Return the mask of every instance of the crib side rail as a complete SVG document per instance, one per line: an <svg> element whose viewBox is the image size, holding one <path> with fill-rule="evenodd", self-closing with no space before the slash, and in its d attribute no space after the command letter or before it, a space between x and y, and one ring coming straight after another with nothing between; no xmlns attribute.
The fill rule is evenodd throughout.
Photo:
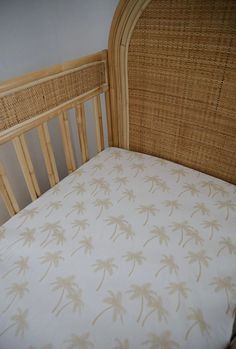
<svg viewBox="0 0 236 349"><path fill-rule="evenodd" d="M5 143L12 142L29 192L31 199L34 200L41 195L39 184L35 172L25 134L36 127L47 172L48 179L51 187L59 182L58 171L48 126L48 122L54 118L58 118L68 173L73 172L76 168L75 155L73 149L68 116L69 110L74 109L80 147L82 163L86 162L89 158L88 143L86 124L85 102L92 100L96 135L97 152L104 150L103 120L102 115L101 100L100 96L104 93L105 97L108 144L112 145L109 86L107 62L107 50L59 65L12 80L0 84L0 146ZM8 212L12 216L19 211L19 206L9 182L4 166L0 162L0 193Z"/></svg>

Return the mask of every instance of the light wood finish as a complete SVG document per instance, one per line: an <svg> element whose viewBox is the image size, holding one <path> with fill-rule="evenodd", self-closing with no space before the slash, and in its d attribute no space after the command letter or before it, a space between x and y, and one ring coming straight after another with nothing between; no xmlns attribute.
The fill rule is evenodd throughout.
<svg viewBox="0 0 236 349"><path fill-rule="evenodd" d="M55 184L59 182L59 179L55 160L52 148L49 131L48 130L47 123L44 123L38 127L38 131L41 147L43 154L47 171L49 180L51 187L55 185Z"/></svg>
<svg viewBox="0 0 236 349"><path fill-rule="evenodd" d="M31 172L29 166L29 161L26 161L30 158L29 154L28 154L27 155L27 159L26 159L26 155L24 151L24 149L28 149L25 142L23 148L22 143L19 137L16 137L13 141L14 149L15 147L16 154L24 176L26 184L30 194L32 200L35 200L37 197L37 195L32 178L33 171L32 170L33 167L30 159Z"/></svg>
<svg viewBox="0 0 236 349"><path fill-rule="evenodd" d="M83 103L77 105L75 111L76 109L76 117L78 134L79 138L81 155L82 161L83 163L89 160L88 142L87 135L86 125L85 114L84 104Z"/></svg>
<svg viewBox="0 0 236 349"><path fill-rule="evenodd" d="M59 120L62 137L67 167L69 173L73 172L76 168L76 166L74 156L71 139L69 125L68 117L67 112L63 112L63 113L59 115Z"/></svg>
<svg viewBox="0 0 236 349"><path fill-rule="evenodd" d="M108 145L111 146L113 145L113 138L112 125L111 110L110 93L109 91L106 91L105 94L106 111L107 129L108 141Z"/></svg>
<svg viewBox="0 0 236 349"><path fill-rule="evenodd" d="M10 215L11 216L12 216L20 210L18 204L16 200L9 182L4 169L3 165L0 162L0 192L4 203Z"/></svg>
<svg viewBox="0 0 236 349"><path fill-rule="evenodd" d="M94 113L96 130L96 134L97 148L98 152L102 151L104 148L104 142L103 127L102 112L101 107L101 103L100 96L98 95L93 98Z"/></svg>

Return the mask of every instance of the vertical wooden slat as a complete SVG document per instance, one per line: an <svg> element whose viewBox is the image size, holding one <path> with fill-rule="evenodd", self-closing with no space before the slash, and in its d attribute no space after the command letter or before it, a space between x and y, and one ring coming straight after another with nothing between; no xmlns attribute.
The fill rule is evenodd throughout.
<svg viewBox="0 0 236 349"><path fill-rule="evenodd" d="M97 146L98 152L102 151L104 148L104 141L103 130L102 115L101 106L100 95L98 95L93 98L93 100L94 112L96 128L96 134Z"/></svg>
<svg viewBox="0 0 236 349"><path fill-rule="evenodd" d="M17 137L13 139L13 143L17 156L18 159L24 176L27 186L28 189L32 200L35 200L37 197L36 191L32 179L25 156L24 151L22 146L21 141L19 137Z"/></svg>
<svg viewBox="0 0 236 349"><path fill-rule="evenodd" d="M0 191L5 205L11 217L12 216L20 210L17 202L14 195L7 177L5 173L3 165L0 162Z"/></svg>
<svg viewBox="0 0 236 349"><path fill-rule="evenodd" d="M88 161L89 157L88 146L87 136L86 127L85 113L84 104L80 104L76 106L76 116L77 126L79 138L81 153L82 161L83 163L87 161Z"/></svg>
<svg viewBox="0 0 236 349"><path fill-rule="evenodd" d="M105 94L106 112L107 125L108 141L109 146L113 146L112 128L111 108L110 95L110 91L106 91Z"/></svg>
<svg viewBox="0 0 236 349"><path fill-rule="evenodd" d="M59 120L62 137L62 138L64 149L68 171L69 173L73 172L76 168L76 167L71 139L70 131L69 127L69 123L68 119L67 112L63 112L63 113L59 115Z"/></svg>

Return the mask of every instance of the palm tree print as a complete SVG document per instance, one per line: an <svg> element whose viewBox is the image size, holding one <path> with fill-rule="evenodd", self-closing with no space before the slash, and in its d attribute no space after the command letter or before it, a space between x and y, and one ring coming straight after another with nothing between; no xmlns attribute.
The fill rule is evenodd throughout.
<svg viewBox="0 0 236 349"><path fill-rule="evenodd" d="M81 335L80 336L73 334L69 337L71 338L67 340L66 343L68 343L67 349L87 349L92 348L94 347L93 343L89 340L90 335L89 333L85 333Z"/></svg>
<svg viewBox="0 0 236 349"><path fill-rule="evenodd" d="M18 308L17 313L12 316L11 318L13 322L13 323L8 326L5 330L0 333L0 337L10 329L14 327L16 327L16 329L15 336L16 336L20 335L23 339L26 328L27 330L28 328L27 316L28 314L28 309L24 310L24 311L20 308Z"/></svg>
<svg viewBox="0 0 236 349"><path fill-rule="evenodd" d="M86 209L85 210L85 206L84 202L76 202L73 206L71 211L66 214L66 218L67 217L73 213L76 212L77 215L83 214L84 213Z"/></svg>
<svg viewBox="0 0 236 349"><path fill-rule="evenodd" d="M225 209L226 211L225 221L226 220L228 220L230 212L231 211L235 211L236 207L236 204L233 204L231 200L228 200L224 201L217 201L219 202L215 205L220 209L222 210Z"/></svg>
<svg viewBox="0 0 236 349"><path fill-rule="evenodd" d="M93 243L92 241L92 237L90 236L86 237L86 235L79 243L79 247L78 247L71 253L71 257L72 256L78 251L81 249L84 249L84 253L87 254L91 254L93 249L94 249Z"/></svg>
<svg viewBox="0 0 236 349"><path fill-rule="evenodd" d="M142 225L146 225L148 223L150 216L150 215L155 216L157 211L158 211L156 207L152 204L148 205L142 205L138 208L138 212L141 214L146 214L146 218L144 224Z"/></svg>
<svg viewBox="0 0 236 349"><path fill-rule="evenodd" d="M52 233L52 237L51 240L49 240L42 246L45 247L52 243L58 245L63 245L66 240L65 236L64 235L64 231L56 231Z"/></svg>
<svg viewBox="0 0 236 349"><path fill-rule="evenodd" d="M84 174L84 170L81 168L78 169L71 174L70 177L72 178L70 182L68 183L71 184L75 181L75 180L79 178Z"/></svg>
<svg viewBox="0 0 236 349"><path fill-rule="evenodd" d="M96 218L96 219L100 218L101 215L104 209L110 209L108 208L112 207L112 202L108 199L97 199L94 203L94 205L100 209L98 214Z"/></svg>
<svg viewBox="0 0 236 349"><path fill-rule="evenodd" d="M117 292L117 294L113 293L112 291L108 291L109 295L109 297L105 298L104 301L105 304L108 304L108 307L107 307L96 316L92 323L92 325L96 325L95 324L100 317L106 312L111 310L113 311L113 315L112 317L113 321L116 321L119 317L122 323L123 321L123 316L126 312L126 311L122 304L122 296L121 292Z"/></svg>
<svg viewBox="0 0 236 349"><path fill-rule="evenodd" d="M224 197L228 195L228 192L224 189L225 188L221 186L217 184L216 183L214 190L215 188L215 192L212 196L213 199L216 195L222 195L220 196Z"/></svg>
<svg viewBox="0 0 236 349"><path fill-rule="evenodd" d="M41 277L39 281L41 282L46 277L53 266L56 267L58 267L60 262L64 260L64 257L62 257L62 251L57 251L55 252L47 252L43 255L45 256L40 257L42 265L43 264L48 264L48 266L45 272L42 277Z"/></svg>
<svg viewBox="0 0 236 349"><path fill-rule="evenodd" d="M188 230L190 231L186 232L187 237L188 237L184 243L183 242L183 247L185 247L189 242L194 241L194 242L196 245L200 245L202 246L204 242L204 239L202 238L197 230L193 229L194 230Z"/></svg>
<svg viewBox="0 0 236 349"><path fill-rule="evenodd" d="M102 271L102 276L101 280L98 285L96 289L96 291L99 291L102 286L103 283L106 275L107 273L111 276L113 273L115 268L118 266L113 263L114 259L115 258L109 258L104 260L98 259L95 265L94 266L95 269L94 270L95 272L100 271Z"/></svg>
<svg viewBox="0 0 236 349"><path fill-rule="evenodd" d="M113 349L129 349L129 343L128 339L126 339L122 342L121 340L117 339L115 339L115 340L117 344Z"/></svg>
<svg viewBox="0 0 236 349"><path fill-rule="evenodd" d="M143 261L147 260L146 259L143 255L142 251L137 251L139 252L127 252L127 253L124 257L127 263L128 262L132 262L132 267L130 272L129 273L129 277L131 276L134 271L136 264L141 265L142 265Z"/></svg>
<svg viewBox="0 0 236 349"><path fill-rule="evenodd" d="M116 177L114 180L114 182L118 184L117 188L116 189L116 190L120 190L121 186L123 186L127 184L128 182L128 178L126 177Z"/></svg>
<svg viewBox="0 0 236 349"><path fill-rule="evenodd" d="M3 313L5 313L7 311L17 298L22 299L26 292L29 292L29 289L27 288L28 284L28 282L24 282L22 283L13 283L8 289L8 290L7 294L12 297L10 302L7 306L2 312Z"/></svg>
<svg viewBox="0 0 236 349"><path fill-rule="evenodd" d="M121 164L118 164L114 165L112 169L109 173L110 174L114 173L114 172L118 174L119 174L123 173L124 169L123 171L123 166Z"/></svg>
<svg viewBox="0 0 236 349"><path fill-rule="evenodd" d="M146 176L144 180L146 183L150 183L151 185L149 189L149 193L150 192L154 193L155 192L157 187L161 184L162 181L160 177L158 176Z"/></svg>
<svg viewBox="0 0 236 349"><path fill-rule="evenodd" d="M204 335L206 332L209 336L210 332L210 328L208 324L205 321L201 310L198 307L197 309L191 308L191 312L188 316L189 321L193 321L193 324L190 326L185 335L185 340L187 340L190 333L194 327L198 326L202 335Z"/></svg>
<svg viewBox="0 0 236 349"><path fill-rule="evenodd" d="M3 240L5 237L5 228L4 227L0 227L0 240Z"/></svg>
<svg viewBox="0 0 236 349"><path fill-rule="evenodd" d="M18 260L15 262L13 267L4 274L2 276L3 280L6 277L11 273L15 271L17 271L18 275L22 274L25 275L25 272L30 269L29 268L28 260L29 262L29 257L26 257L20 256Z"/></svg>
<svg viewBox="0 0 236 349"><path fill-rule="evenodd" d="M144 307L144 303L145 299L148 303L150 297L155 295L155 292L151 289L151 285L150 283L146 283L142 285L137 285L135 284L131 285L131 289L128 291L126 292L131 293L130 299L132 300L136 299L140 299L140 310L137 318L137 322L139 322L141 319L143 313Z"/></svg>
<svg viewBox="0 0 236 349"><path fill-rule="evenodd" d="M72 188L73 190L66 194L65 194L64 198L65 198L71 195L72 194L74 194L78 196L83 195L86 191L85 187L85 183L84 182L82 183L78 183L74 186Z"/></svg>
<svg viewBox="0 0 236 349"><path fill-rule="evenodd" d="M134 232L132 227L131 224L127 223L129 224L121 224L120 228L120 232L115 236L114 235L113 241L115 242L120 236L124 236L127 240L129 239L133 239L134 235L135 237L135 232Z"/></svg>
<svg viewBox="0 0 236 349"><path fill-rule="evenodd" d="M192 218L195 214L196 214L200 212L203 215L209 215L210 210L208 209L204 203L197 203L194 205L194 209L191 215Z"/></svg>
<svg viewBox="0 0 236 349"><path fill-rule="evenodd" d="M56 221L58 222L50 223L45 223L41 229L41 232L46 232L47 234L46 238L45 238L41 244L41 246L43 246L45 245L52 234L58 234L62 233L63 235L63 229L60 224L60 221Z"/></svg>
<svg viewBox="0 0 236 349"><path fill-rule="evenodd" d="M140 163L134 163L131 167L131 169L135 170L134 178L135 177L137 177L139 173L144 171L145 167L144 168L144 164Z"/></svg>
<svg viewBox="0 0 236 349"><path fill-rule="evenodd" d="M185 299L188 297L188 293L190 290L186 285L186 283L184 282L178 282L174 283L170 283L168 287L166 288L170 291L169 292L170 295L177 294L178 299L177 304L176 311L177 313L181 305L181 297Z"/></svg>
<svg viewBox="0 0 236 349"><path fill-rule="evenodd" d="M51 284L55 286L51 289L54 291L61 290L61 293L57 302L55 306L52 311L54 313L58 308L63 300L65 292L69 292L77 289L77 285L74 280L75 278L74 276L71 276L67 277L57 277L55 282Z"/></svg>
<svg viewBox="0 0 236 349"><path fill-rule="evenodd" d="M202 224L205 229L210 229L210 235L209 239L210 241L213 237L215 231L219 231L222 226L221 225L217 220L213 219L214 220L204 221Z"/></svg>
<svg viewBox="0 0 236 349"><path fill-rule="evenodd" d="M236 284L234 283L233 282L232 277L228 276L224 276L226 277L215 277L212 282L211 285L216 286L215 288L215 292L217 292L224 291L226 296L227 303L226 314L228 314L230 310L230 307L229 294L236 295Z"/></svg>
<svg viewBox="0 0 236 349"><path fill-rule="evenodd" d="M182 206L181 205L177 200L168 200L164 201L164 203L165 207L170 208L169 216L171 216L172 215L174 210L177 209L178 209Z"/></svg>
<svg viewBox="0 0 236 349"><path fill-rule="evenodd" d="M68 291L67 298L70 300L62 306L55 314L57 316L66 308L69 306L72 306L73 312L77 312L75 311L81 312L82 308L83 308L84 304L82 300L82 290L79 288L78 287L75 291L74 289Z"/></svg>
<svg viewBox="0 0 236 349"><path fill-rule="evenodd" d="M110 216L105 220L107 221L107 225L114 225L114 230L110 238L113 239L115 236L117 232L117 228L122 228L123 225L127 223L127 222L124 216L122 215L118 215L120 216Z"/></svg>
<svg viewBox="0 0 236 349"><path fill-rule="evenodd" d="M194 195L198 196L200 192L197 188L198 187L194 184L184 184L183 187L184 190L178 195L179 197L185 193L189 193L193 196L196 196Z"/></svg>
<svg viewBox="0 0 236 349"><path fill-rule="evenodd" d="M236 246L232 241L230 237L224 237L220 240L219 245L221 245L221 247L218 251L217 256L219 256L221 252L225 249L227 249L230 254L236 254Z"/></svg>
<svg viewBox="0 0 236 349"><path fill-rule="evenodd" d="M11 247L20 242L23 242L22 246L26 246L30 247L31 245L35 240L34 233L35 235L35 229L31 229L27 228L21 233L20 234L20 238L16 240L7 247L7 249L11 248Z"/></svg>
<svg viewBox="0 0 236 349"><path fill-rule="evenodd" d="M159 335L159 336L153 333L149 333L148 337L150 338L142 344L147 344L149 345L149 349L168 349L179 348L179 344L175 341L171 339L171 332L169 331L164 331L163 333Z"/></svg>
<svg viewBox="0 0 236 349"><path fill-rule="evenodd" d="M77 230L75 234L73 235L72 239L75 239L80 232L81 231L85 231L86 229L89 225L89 224L87 219L80 219L82 220L77 220L73 221L72 226L72 228L76 228Z"/></svg>
<svg viewBox="0 0 236 349"><path fill-rule="evenodd" d="M95 195L99 193L98 192L104 188L110 187L109 186L109 185L105 179L103 178L96 178L92 180L90 184L91 184L92 188L93 186L94 188L91 194L95 196Z"/></svg>
<svg viewBox="0 0 236 349"><path fill-rule="evenodd" d="M206 181L201 182L201 186L204 188L208 189L208 197L209 197L214 193L212 192L216 189L217 191L217 187L215 182L210 180Z"/></svg>
<svg viewBox="0 0 236 349"><path fill-rule="evenodd" d="M144 318L142 322L142 328L145 324L145 323L152 314L156 313L157 316L159 321L165 320L167 323L167 317L168 313L163 304L162 298L158 296L152 296L148 299L147 306L151 309Z"/></svg>
<svg viewBox="0 0 236 349"><path fill-rule="evenodd" d="M104 166L102 163L97 163L92 166L92 167L94 171L92 175L95 175L97 172L102 170Z"/></svg>
<svg viewBox="0 0 236 349"><path fill-rule="evenodd" d="M172 232L180 231L181 235L180 236L179 245L181 245L183 241L184 237L184 234L188 233L193 230L194 230L189 224L187 221L183 221L181 222L173 222L172 227Z"/></svg>
<svg viewBox="0 0 236 349"><path fill-rule="evenodd" d="M192 264L197 263L199 268L198 275L197 274L197 279L196 281L198 282L201 276L202 269L202 265L205 265L203 266L208 267L208 263L211 259L211 258L207 256L205 251L204 250L200 250L202 251L196 252L189 251L189 255L185 258L189 259L189 264Z"/></svg>
<svg viewBox="0 0 236 349"><path fill-rule="evenodd" d="M174 258L172 255L166 256L167 255L163 255L163 256L160 263L164 265L156 272L155 276L157 277L160 272L164 269L168 268L169 269L169 273L172 274L173 272L177 275L179 268L177 264L175 263Z"/></svg>
<svg viewBox="0 0 236 349"><path fill-rule="evenodd" d="M186 171L184 169L180 168L175 168L177 169L171 169L171 174L175 176L176 176L176 183L179 183L181 178L185 177L186 175Z"/></svg>
<svg viewBox="0 0 236 349"><path fill-rule="evenodd" d="M37 213L38 215L38 209L36 208L25 208L25 209L19 212L18 215L23 218L22 222L20 224L16 229L19 229L27 220L32 219Z"/></svg>
<svg viewBox="0 0 236 349"><path fill-rule="evenodd" d="M62 207L62 202L60 201L54 201L56 202L52 202L48 205L47 210L49 210L46 216L44 217L47 217L53 213L53 211L56 211Z"/></svg>
<svg viewBox="0 0 236 349"><path fill-rule="evenodd" d="M146 241L143 246L145 247L148 243L155 239L158 239L160 244L162 245L164 242L166 246L167 246L170 239L168 235L166 234L165 227L161 226L161 227L154 226L154 227L150 232L153 236Z"/></svg>
<svg viewBox="0 0 236 349"><path fill-rule="evenodd" d="M122 194L121 198L117 201L119 202L125 199L126 199L130 202L133 201L134 203L136 196L133 190L130 190L126 189Z"/></svg>

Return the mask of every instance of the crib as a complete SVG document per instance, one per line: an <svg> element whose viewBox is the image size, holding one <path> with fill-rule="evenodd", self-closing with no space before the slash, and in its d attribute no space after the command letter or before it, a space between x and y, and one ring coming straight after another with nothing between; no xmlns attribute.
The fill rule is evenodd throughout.
<svg viewBox="0 0 236 349"><path fill-rule="evenodd" d="M236 58L236 9L234 0L185 0L181 1L159 0L121 0L115 12L110 32L108 48L100 52L0 83L0 145L12 142L32 202L21 211L10 182L4 164L0 164L0 188L1 197L11 217L0 229L0 308L0 347L4 349L21 348L57 349L62 348L110 348L117 349L160 348L165 349L182 348L222 349L233 343L232 329L236 305L236 186ZM32 129L36 130L51 189L43 194L38 182L26 136ZM52 119L58 121L69 176L60 181L48 124ZM85 106L86 101L92 101L97 150L97 155L91 158L89 154ZM77 169L72 139L69 112L72 108L77 129L82 165ZM108 135L108 147L105 147L104 133ZM105 99L105 112L101 104L101 98Z"/></svg>

